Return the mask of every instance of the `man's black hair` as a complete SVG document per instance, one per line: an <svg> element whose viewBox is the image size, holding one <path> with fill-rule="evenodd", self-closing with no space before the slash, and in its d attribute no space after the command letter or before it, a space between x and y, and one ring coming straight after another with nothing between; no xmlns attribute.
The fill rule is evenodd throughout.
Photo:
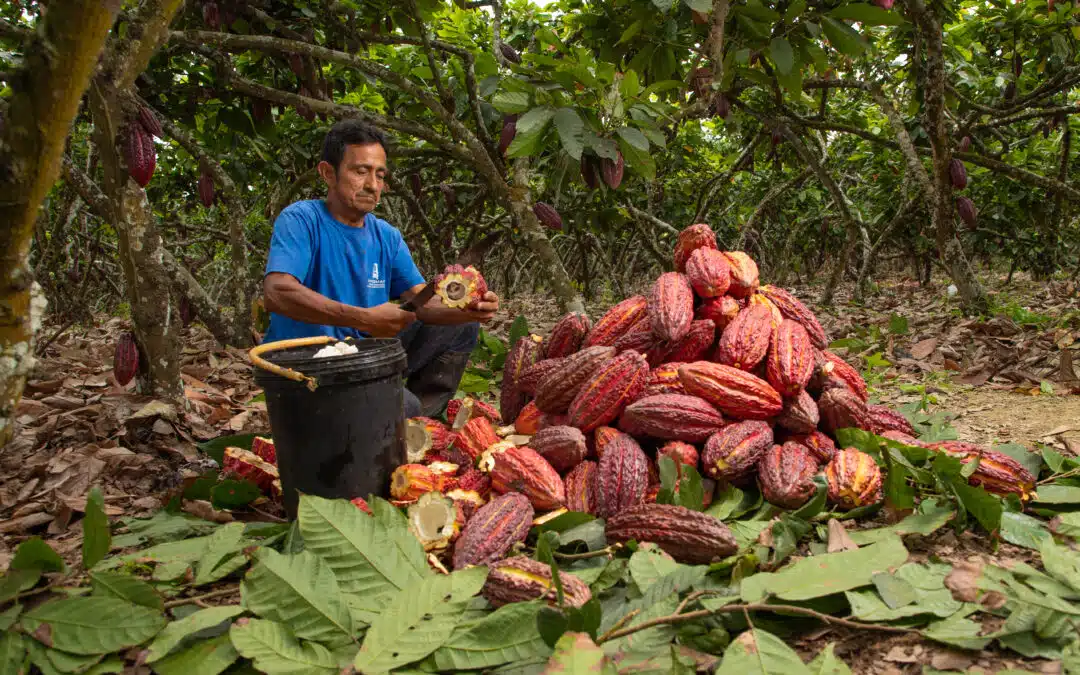
<svg viewBox="0 0 1080 675"><path fill-rule="evenodd" d="M334 124L325 137L322 153L322 160L327 162L334 167L335 171L339 168L348 145L368 145L376 143L380 144L389 156L389 148L386 138L382 131L375 127L358 119L345 119Z"/></svg>

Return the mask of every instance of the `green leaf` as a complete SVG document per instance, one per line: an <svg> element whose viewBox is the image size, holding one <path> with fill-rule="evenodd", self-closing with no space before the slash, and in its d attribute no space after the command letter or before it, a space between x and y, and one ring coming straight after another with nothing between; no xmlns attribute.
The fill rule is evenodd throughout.
<svg viewBox="0 0 1080 675"><path fill-rule="evenodd" d="M38 583L43 573L37 569L10 569L7 573L0 578L0 603L5 603L12 599L21 592L31 589Z"/></svg>
<svg viewBox="0 0 1080 675"><path fill-rule="evenodd" d="M500 91L493 96L491 102L494 107L500 112L507 114L518 114L526 112L530 107L531 103L529 94L525 92L511 91Z"/></svg>
<svg viewBox="0 0 1080 675"><path fill-rule="evenodd" d="M951 570L951 566L944 564L926 564L909 563L899 567L891 576L906 583L914 591L915 601L902 606L890 607L876 590L862 590L845 592L846 597L852 609L852 616L861 620L878 622L891 621L922 615L946 618L960 610L964 604L952 598L952 592L944 586L944 579Z"/></svg>
<svg viewBox="0 0 1080 675"><path fill-rule="evenodd" d="M673 572L679 568L679 564L657 546L642 544L637 551L632 554L628 566L631 577L639 590L643 593L659 579Z"/></svg>
<svg viewBox="0 0 1080 675"><path fill-rule="evenodd" d="M612 656L625 652L636 651L653 653L666 648L675 637L675 627L670 625L657 625L604 643L603 648L606 653ZM634 606L639 612L625 627L633 627L641 625L649 621L673 614L679 602L678 592L659 592L653 591L645 596L648 600ZM663 582L659 582L653 588L658 590Z"/></svg>
<svg viewBox="0 0 1080 675"><path fill-rule="evenodd" d="M1001 535L1004 540L1012 544L1036 550L1046 541L1052 541L1052 536L1043 521L1021 513L1011 512L1003 512L1001 519Z"/></svg>
<svg viewBox="0 0 1080 675"><path fill-rule="evenodd" d="M645 25L645 21L642 19L638 19L629 25L622 33L619 40L616 44L618 45L623 44L633 39L639 34Z"/></svg>
<svg viewBox="0 0 1080 675"><path fill-rule="evenodd" d="M22 626L36 638L51 647L72 653L85 655L109 653L137 645L153 637L165 625L166 620L159 612L115 598L94 596L57 599L38 606L26 613L21 620Z"/></svg>
<svg viewBox="0 0 1080 675"><path fill-rule="evenodd" d="M908 554L899 537L892 537L875 544L854 550L820 555L802 559L776 573L759 573L741 581L741 597L748 602L756 602L768 595L787 600L807 600L845 591L870 584L874 574L898 566L906 561Z"/></svg>
<svg viewBox="0 0 1080 675"><path fill-rule="evenodd" d="M1003 444L994 445L992 449L996 451L1001 452L1015 459L1036 477L1041 473L1043 465L1043 456L1039 453L1031 451L1023 445L1015 443L1007 443Z"/></svg>
<svg viewBox="0 0 1080 675"><path fill-rule="evenodd" d="M565 633L558 641L544 673L554 675L559 673L574 674L598 673L604 675L613 675L616 671L614 665L610 662L602 649L596 645L586 633Z"/></svg>
<svg viewBox="0 0 1080 675"><path fill-rule="evenodd" d="M647 153L649 149L649 142L646 136L639 130L633 127L621 127L615 130L621 141L624 141L634 148L643 152Z"/></svg>
<svg viewBox="0 0 1080 675"><path fill-rule="evenodd" d="M670 10L674 3L674 0L652 0L653 4L658 10L662 12L666 12Z"/></svg>
<svg viewBox="0 0 1080 675"><path fill-rule="evenodd" d="M208 539L206 548L196 566L197 573L193 583L197 586L213 582L219 578L215 570L225 559L235 553L243 535L245 527L243 523L233 522L225 525L214 532Z"/></svg>
<svg viewBox="0 0 1080 675"><path fill-rule="evenodd" d="M44 656L51 666L58 671L66 673L73 672L82 672L96 663L102 658L103 654L79 655L72 654L56 649L44 649Z"/></svg>
<svg viewBox="0 0 1080 675"><path fill-rule="evenodd" d="M844 19L857 21L865 25L887 25L894 26L903 24L904 20L898 13L886 10L871 4L857 3L853 3L834 8L827 15L836 19L844 20Z"/></svg>
<svg viewBox="0 0 1080 675"><path fill-rule="evenodd" d="M0 632L6 631L11 627L21 614L23 607L17 603L12 605L0 613Z"/></svg>
<svg viewBox="0 0 1080 675"><path fill-rule="evenodd" d="M85 515L83 522L82 561L84 569L90 569L106 556L110 548L111 540L111 531L104 509L104 498L100 487L95 486L88 492Z"/></svg>
<svg viewBox="0 0 1080 675"><path fill-rule="evenodd" d="M835 655L835 643L831 642L809 663L809 669L812 675L852 675L852 671L840 658Z"/></svg>
<svg viewBox="0 0 1080 675"><path fill-rule="evenodd" d="M964 649L975 650L983 649L992 639L987 637L979 637L982 630L981 624L961 616L958 614L946 619L932 623L923 632L924 636L933 640Z"/></svg>
<svg viewBox="0 0 1080 675"><path fill-rule="evenodd" d="M542 524L538 525L533 528L538 532L563 532L577 527L595 520L595 516L587 513L568 511Z"/></svg>
<svg viewBox="0 0 1080 675"><path fill-rule="evenodd" d="M906 335L909 330L909 326L907 318L898 314L894 313L890 316L888 329L890 334L897 335ZM875 7L874 9L879 9Z"/></svg>
<svg viewBox="0 0 1080 675"><path fill-rule="evenodd" d="M631 99L637 96L641 91L641 87L638 75L635 70L630 69L624 72L620 85L620 94L625 99Z"/></svg>
<svg viewBox="0 0 1080 675"><path fill-rule="evenodd" d="M488 567L480 566L457 571L449 575L429 576L394 595L387 604L387 609L373 622L355 659L355 668L361 672L383 672L426 657L447 642L457 625L470 599L479 592L487 577Z"/></svg>
<svg viewBox="0 0 1080 675"><path fill-rule="evenodd" d="M128 532L114 537L112 543L116 548L122 548L180 540L211 533L220 525L183 513L172 513L162 510L154 513L152 517L147 519L124 518L120 520L126 527Z"/></svg>
<svg viewBox="0 0 1080 675"><path fill-rule="evenodd" d="M831 46L842 53L849 56L860 56L868 46L865 40L859 33L843 22L829 16L825 16L822 23L822 27Z"/></svg>
<svg viewBox="0 0 1080 675"><path fill-rule="evenodd" d="M658 464L661 486L657 496L657 503L662 504L674 504L678 469L674 459L669 456L665 455L659 457Z"/></svg>
<svg viewBox="0 0 1080 675"><path fill-rule="evenodd" d="M546 106L531 109L519 118L516 124L516 133L514 138L507 150L507 156L511 158L526 157L534 154L540 149L544 135L555 114L555 109Z"/></svg>
<svg viewBox="0 0 1080 675"><path fill-rule="evenodd" d="M527 319L524 315L518 315L514 320L511 325L509 333L509 347L513 348L519 339L528 335L530 331Z"/></svg>
<svg viewBox="0 0 1080 675"><path fill-rule="evenodd" d="M704 490L701 477L693 466L683 464L681 468L682 477L679 482L679 488L675 503L695 511L704 511Z"/></svg>
<svg viewBox="0 0 1080 675"><path fill-rule="evenodd" d="M261 489L250 481L244 480L224 479L210 489L211 505L217 509L233 509L245 506L262 496Z"/></svg>
<svg viewBox="0 0 1080 675"><path fill-rule="evenodd" d="M988 493L984 488L969 485L959 479L955 479L952 484L952 488L955 492L962 506L973 515L980 525L989 532L995 532L1000 526L1004 509L1000 499Z"/></svg>
<svg viewBox="0 0 1080 675"><path fill-rule="evenodd" d="M761 495L755 490L744 491L727 483L722 487L718 485L712 502L705 513L724 521L737 518L756 508L762 500Z"/></svg>
<svg viewBox="0 0 1080 675"><path fill-rule="evenodd" d="M536 618L536 625L537 631L546 645L552 649L566 632L569 626L569 618L564 609L558 607L542 606L538 611Z"/></svg>
<svg viewBox="0 0 1080 675"><path fill-rule="evenodd" d="M785 22L792 23L797 18L805 12L807 8L807 4L806 0L794 0L785 11L784 16Z"/></svg>
<svg viewBox="0 0 1080 675"><path fill-rule="evenodd" d="M217 675L230 667L240 655L232 642L230 635L226 633L194 644L167 657L155 664L154 671L160 675Z"/></svg>
<svg viewBox="0 0 1080 675"><path fill-rule="evenodd" d="M809 501L797 510L792 513L792 516L803 521L808 521L824 511L826 505L828 489L828 485L826 479L820 473L814 477L814 481L817 487L815 494Z"/></svg>
<svg viewBox="0 0 1080 675"><path fill-rule="evenodd" d="M683 0L683 3L688 7L693 10L704 13L709 13L712 9L712 4L711 0Z"/></svg>
<svg viewBox="0 0 1080 675"><path fill-rule="evenodd" d="M433 655L435 666L442 671L470 670L491 667L536 657L546 657L552 652L537 630L537 614L543 602L522 602L504 605L482 619L462 630L455 631L445 645L437 649Z"/></svg>
<svg viewBox="0 0 1080 675"><path fill-rule="evenodd" d="M758 0L748 0L745 6L737 8L740 13L747 15L758 21L771 24L780 20L781 15L769 7L765 6Z"/></svg>
<svg viewBox="0 0 1080 675"><path fill-rule="evenodd" d="M656 172L655 162L648 152L640 150L632 145L621 136L618 138L618 146L624 157L627 166L632 170L648 180L654 180Z"/></svg>
<svg viewBox="0 0 1080 675"><path fill-rule="evenodd" d="M329 650L320 644L299 641L286 625L272 621L253 619L245 622L235 623L230 630L229 636L233 645L240 655L252 660L258 671L272 675L303 675L323 673L333 675L340 671L337 660Z"/></svg>
<svg viewBox="0 0 1080 675"><path fill-rule="evenodd" d="M1080 504L1080 487L1052 484L1039 486L1036 490L1036 494L1034 501L1045 504Z"/></svg>
<svg viewBox="0 0 1080 675"><path fill-rule="evenodd" d="M91 571L89 574L94 594L106 597L113 597L146 607L160 611L164 611L164 602L159 593L149 584L141 580L126 574L106 571Z"/></svg>
<svg viewBox="0 0 1080 675"><path fill-rule="evenodd" d="M575 160L580 160L584 145L584 122L576 110L568 107L562 107L555 112L554 121L560 140L565 151Z"/></svg>
<svg viewBox="0 0 1080 675"><path fill-rule="evenodd" d="M810 671L803 663L796 652L775 635L759 629L752 628L738 636L725 651L723 659L716 673L718 675L749 675L753 674L770 675L809 675Z"/></svg>
<svg viewBox="0 0 1080 675"><path fill-rule="evenodd" d="M769 48L769 52L770 58L776 67L780 74L786 75L790 73L795 62L794 53L791 45L785 38L779 37L775 37L770 41Z"/></svg>
<svg viewBox="0 0 1080 675"><path fill-rule="evenodd" d="M0 673L20 675L27 672L23 667L27 659L28 646L24 637L16 632L6 630L0 633Z"/></svg>
<svg viewBox="0 0 1080 675"><path fill-rule="evenodd" d="M1056 545L1052 539L1044 542L1039 550L1042 557L1043 564L1048 574L1070 586L1075 590L1080 591L1080 555L1062 546Z"/></svg>
<svg viewBox="0 0 1080 675"><path fill-rule="evenodd" d="M890 538L897 535L915 534L928 535L941 528L955 516L955 510L947 505L939 506L936 502L930 503L928 499L919 506L925 512L910 515L898 523L889 527L866 530L858 530L850 532L850 536L856 544L863 545Z"/></svg>
<svg viewBox="0 0 1080 675"><path fill-rule="evenodd" d="M912 604L917 600L917 594L915 588L909 583L896 575L882 572L872 575L872 581L882 599L890 609L895 609Z"/></svg>
<svg viewBox="0 0 1080 675"><path fill-rule="evenodd" d="M186 638L193 634L216 626L242 613L244 609L238 605L222 605L199 610L177 621L169 623L156 637L150 646L146 662L151 663L159 660L165 657Z"/></svg>
<svg viewBox="0 0 1080 675"><path fill-rule="evenodd" d="M309 549L295 555L285 556L272 549L262 548L256 552L257 563L245 576L240 588L243 606L261 617L287 624L297 637L333 644L350 640L355 632L352 617L330 565ZM343 500L342 502L362 514L359 510Z"/></svg>
<svg viewBox="0 0 1080 675"><path fill-rule="evenodd" d="M215 439L196 444L197 449L215 460L219 465L223 465L223 458L225 447L238 447L243 449L250 450L252 441L257 434L240 434L220 437Z"/></svg>
<svg viewBox="0 0 1080 675"><path fill-rule="evenodd" d="M34 570L42 572L51 572L66 573L66 567L59 555L46 543L39 537L35 536L21 543L17 548L9 566L9 570Z"/></svg>

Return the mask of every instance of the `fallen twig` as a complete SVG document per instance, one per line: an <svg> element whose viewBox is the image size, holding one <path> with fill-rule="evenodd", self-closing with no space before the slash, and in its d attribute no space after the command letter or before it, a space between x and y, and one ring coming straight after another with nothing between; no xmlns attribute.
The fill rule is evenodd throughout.
<svg viewBox="0 0 1080 675"><path fill-rule="evenodd" d="M171 608L188 604L199 604L203 601L215 598L239 593L239 587L228 587L230 588L221 589L200 595L171 601L164 603L164 608L168 609Z"/></svg>

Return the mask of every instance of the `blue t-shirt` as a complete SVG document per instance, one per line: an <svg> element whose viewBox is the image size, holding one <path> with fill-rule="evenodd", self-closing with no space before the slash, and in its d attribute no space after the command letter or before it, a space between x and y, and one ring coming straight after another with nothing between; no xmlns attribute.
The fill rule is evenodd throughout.
<svg viewBox="0 0 1080 675"><path fill-rule="evenodd" d="M400 232L388 223L368 213L361 228L348 226L335 219L328 210L323 200L305 200L294 203L282 211L275 222L265 273L280 272L292 275L304 286L341 303L367 308L385 303L424 281ZM264 342L301 337L328 335L341 339L348 337L363 337L362 333L352 328L304 323L272 312Z"/></svg>

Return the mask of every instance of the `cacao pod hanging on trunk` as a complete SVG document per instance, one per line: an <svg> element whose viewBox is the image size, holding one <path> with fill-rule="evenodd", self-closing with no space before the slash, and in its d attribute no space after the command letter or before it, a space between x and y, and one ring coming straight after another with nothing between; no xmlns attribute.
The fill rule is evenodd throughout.
<svg viewBox="0 0 1080 675"><path fill-rule="evenodd" d="M183 327L188 327L195 317L195 311L193 306L186 296L180 298L179 305L179 313Z"/></svg>
<svg viewBox="0 0 1080 675"><path fill-rule="evenodd" d="M971 146L972 142L970 135L965 135L961 140L957 148L959 152L968 152Z"/></svg>
<svg viewBox="0 0 1080 675"><path fill-rule="evenodd" d="M520 54L514 47L505 42L500 42L500 50L504 58L514 64L520 64L522 61Z"/></svg>
<svg viewBox="0 0 1080 675"><path fill-rule="evenodd" d="M957 210L960 217L969 228L974 229L977 223L977 210L972 200L965 196L958 196L956 199Z"/></svg>
<svg viewBox="0 0 1080 675"><path fill-rule="evenodd" d="M598 187L600 180L599 176L600 170L599 162L598 158L590 154L582 153L581 160L581 172L583 180L587 187L591 190Z"/></svg>
<svg viewBox="0 0 1080 675"><path fill-rule="evenodd" d="M117 383L121 386L127 385L137 373L139 364L139 352L136 342L134 333L129 331L122 334L117 343L115 348L113 373Z"/></svg>
<svg viewBox="0 0 1080 675"><path fill-rule="evenodd" d="M617 152L616 159L612 160L604 157L601 161L601 172L604 182L612 189L618 189L622 181L625 167L624 158L621 152Z"/></svg>
<svg viewBox="0 0 1080 675"><path fill-rule="evenodd" d="M124 139L123 150L129 174L134 181L142 187L146 187L153 175L156 165L156 156L152 137L143 126L141 122L134 121L127 125Z"/></svg>
<svg viewBox="0 0 1080 675"><path fill-rule="evenodd" d="M269 120L272 122L272 113L270 103L261 99L252 99L250 103L250 109L252 117L256 124L261 124Z"/></svg>
<svg viewBox="0 0 1080 675"><path fill-rule="evenodd" d="M155 115L148 107L140 105L138 109L138 118L143 127L151 136L160 138L163 137L163 131L159 121Z"/></svg>
<svg viewBox="0 0 1080 675"><path fill-rule="evenodd" d="M959 158L952 158L949 165L950 178L954 189L965 189L968 180L964 164Z"/></svg>
<svg viewBox="0 0 1080 675"><path fill-rule="evenodd" d="M499 152L504 155L512 142L516 134L516 124L518 117L515 113L504 117L503 126L500 133L499 148Z"/></svg>
<svg viewBox="0 0 1080 675"><path fill-rule="evenodd" d="M541 223L546 227L552 230L561 231L563 226L563 222L561 217L557 211L549 204L542 202L536 202L533 207L533 212Z"/></svg>
<svg viewBox="0 0 1080 675"><path fill-rule="evenodd" d="M208 209L214 204L215 191L213 178L209 171L205 170L201 173L198 182L198 191L201 203Z"/></svg>

